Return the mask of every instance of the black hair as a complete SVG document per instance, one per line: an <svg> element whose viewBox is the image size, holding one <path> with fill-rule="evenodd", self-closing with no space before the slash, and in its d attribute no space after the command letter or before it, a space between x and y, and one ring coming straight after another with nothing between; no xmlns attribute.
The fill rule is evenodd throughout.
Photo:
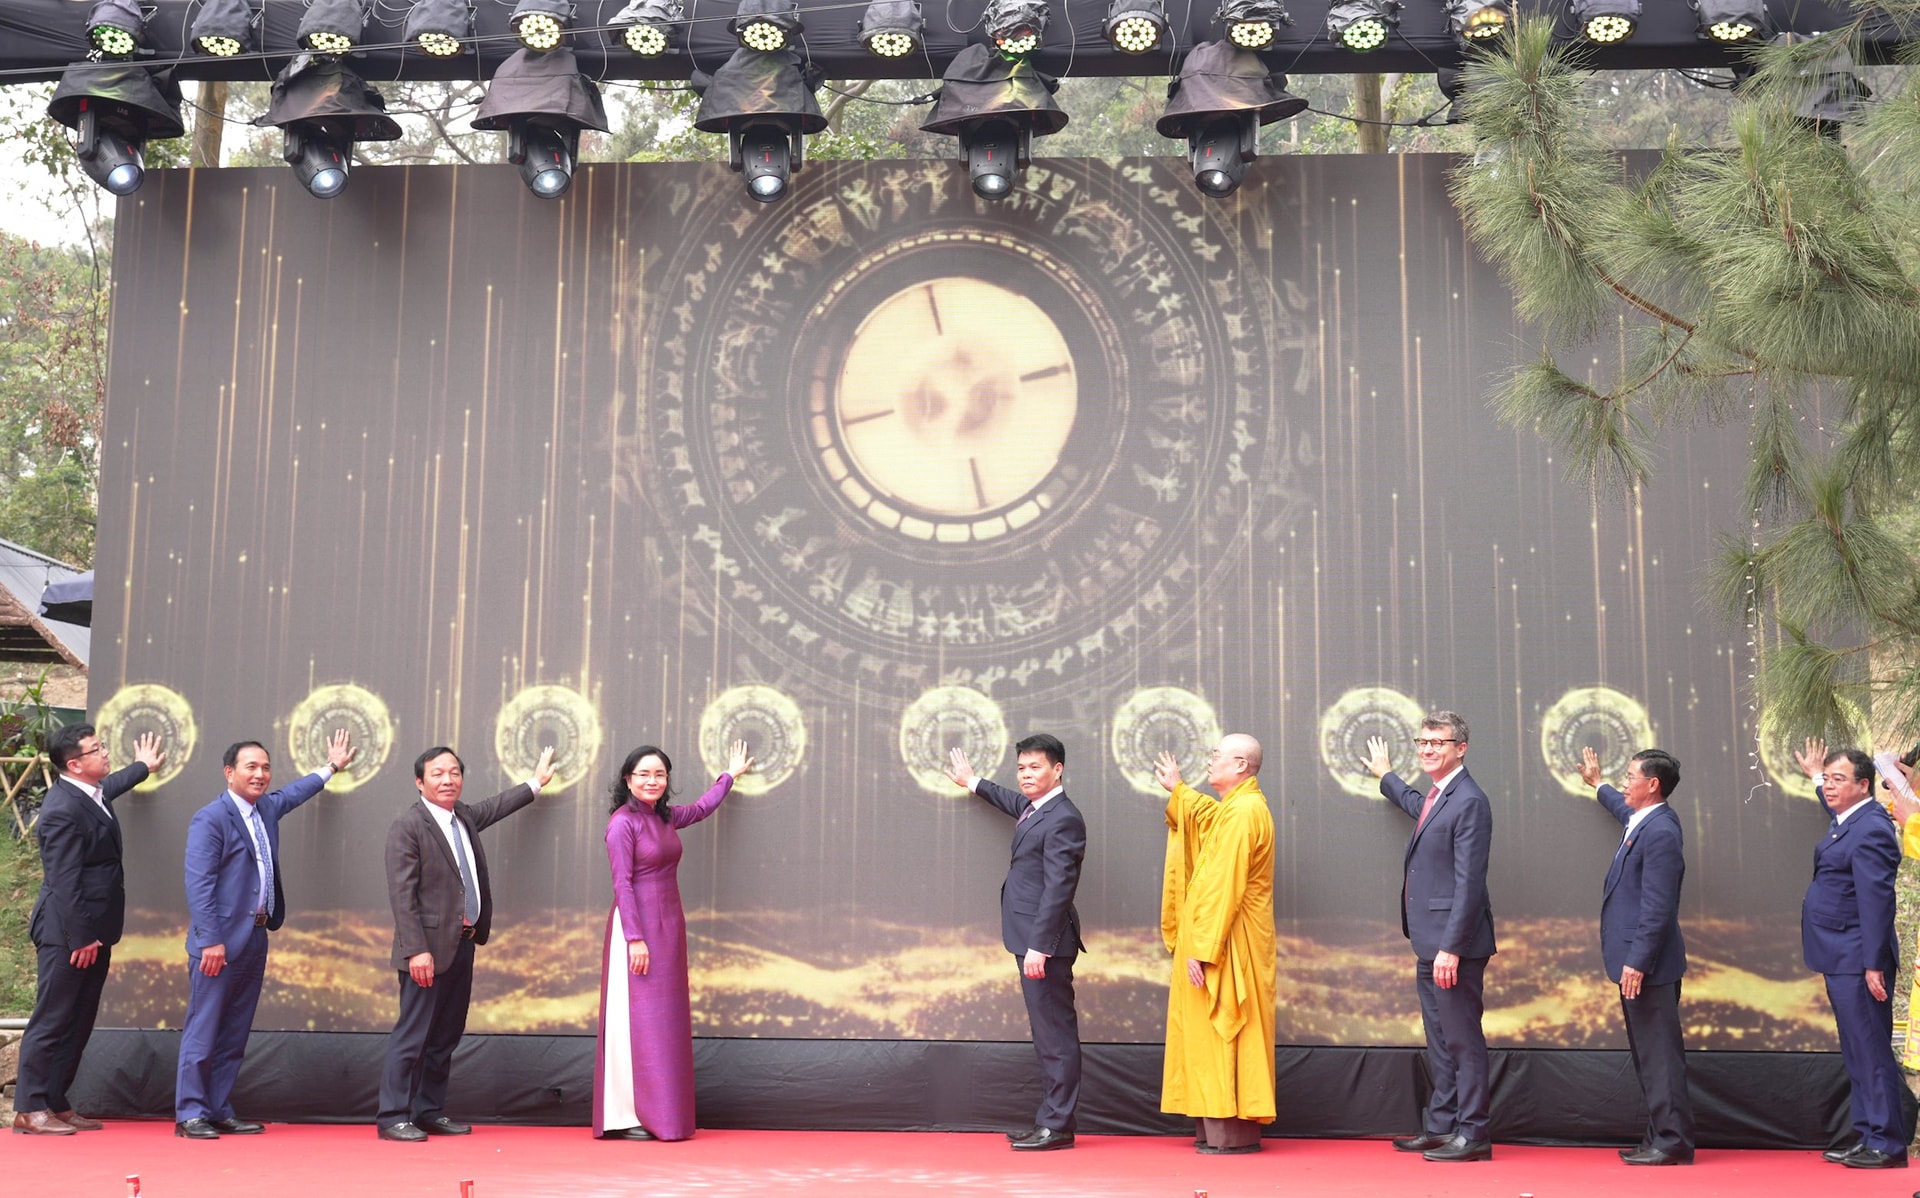
<svg viewBox="0 0 1920 1198"><path fill-rule="evenodd" d="M655 746L648 744L639 746L630 752L623 762L618 776L610 787L610 817L630 802L642 805L629 789L628 780L643 758L650 755L660 759L668 774L668 787L659 800L650 809L662 819L670 821L672 790L672 761L665 751Z"/></svg>
<svg viewBox="0 0 1920 1198"><path fill-rule="evenodd" d="M1633 755L1632 760L1640 763L1642 775L1656 780L1662 800L1670 798L1680 781L1680 769L1678 760L1664 750L1654 748L1641 751Z"/></svg>
<svg viewBox="0 0 1920 1198"><path fill-rule="evenodd" d="M1064 766L1066 758L1066 751L1062 742L1055 736L1045 733L1035 733L1018 741L1015 746L1016 760L1019 754L1031 752L1038 752L1044 755L1051 764Z"/></svg>
<svg viewBox="0 0 1920 1198"><path fill-rule="evenodd" d="M423 781L425 766L431 761L443 755L452 755L464 776L464 764L457 753L450 746L438 745L427 749L417 758L414 764L414 773L416 780Z"/></svg>
<svg viewBox="0 0 1920 1198"><path fill-rule="evenodd" d="M54 730L46 742L46 751L56 771L64 773L69 762L83 755L80 749L80 742L96 735L94 725L81 723L62 726Z"/></svg>
<svg viewBox="0 0 1920 1198"><path fill-rule="evenodd" d="M249 747L258 748L270 758L270 753L264 745L255 740L243 740L230 745L224 752L222 758L222 765L224 769L231 769L236 767L239 752L243 749Z"/></svg>

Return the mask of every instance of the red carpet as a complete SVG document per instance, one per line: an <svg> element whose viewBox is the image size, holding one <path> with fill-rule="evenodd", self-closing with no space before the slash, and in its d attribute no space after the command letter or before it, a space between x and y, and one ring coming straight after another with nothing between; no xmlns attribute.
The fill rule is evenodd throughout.
<svg viewBox="0 0 1920 1198"><path fill-rule="evenodd" d="M1635 1198L1805 1198L1810 1194L1904 1198L1920 1186L1920 1169L1878 1173L1843 1169L1810 1152L1703 1151L1693 1168L1627 1168L1611 1150L1498 1146L1492 1163L1436 1164L1393 1151L1384 1141L1267 1140L1264 1152L1244 1157L1201 1157L1179 1139L1083 1136L1073 1150L1017 1155L995 1134L708 1131L679 1144L598 1142L581 1128L480 1127L472 1137L407 1144L382 1143L368 1126L271 1125L265 1135L199 1143L176 1139L167 1123L110 1123L105 1131L58 1139L7 1135L0 1194L52 1198L120 1198L128 1173L140 1176L142 1198L329 1198L340 1196L459 1198L461 1180L474 1181L473 1198L723 1198L868 1198L872 1195L993 1195L1002 1198L1186 1198L1203 1189L1210 1198L1248 1198L1255 1195L1480 1198L1612 1198L1629 1185Z"/></svg>

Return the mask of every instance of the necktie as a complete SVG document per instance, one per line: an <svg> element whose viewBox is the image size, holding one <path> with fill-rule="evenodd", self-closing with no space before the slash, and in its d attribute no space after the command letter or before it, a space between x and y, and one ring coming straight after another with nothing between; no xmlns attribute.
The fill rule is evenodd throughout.
<svg viewBox="0 0 1920 1198"><path fill-rule="evenodd" d="M248 817L257 854L263 866L262 889L258 910L271 916L274 890L274 865L270 848L264 830L264 825L256 810L249 808Z"/></svg>
<svg viewBox="0 0 1920 1198"><path fill-rule="evenodd" d="M480 914L480 903L479 892L469 860L457 817L453 822L452 831L457 861L465 894L464 922L468 925L476 924Z"/></svg>
<svg viewBox="0 0 1920 1198"><path fill-rule="evenodd" d="M1436 803L1441 792L1439 787L1435 786L1425 800L1417 823L1416 830L1422 828Z"/></svg>
<svg viewBox="0 0 1920 1198"><path fill-rule="evenodd" d="M1023 823L1037 811L1037 805L1030 802L1017 821L1016 826Z"/></svg>

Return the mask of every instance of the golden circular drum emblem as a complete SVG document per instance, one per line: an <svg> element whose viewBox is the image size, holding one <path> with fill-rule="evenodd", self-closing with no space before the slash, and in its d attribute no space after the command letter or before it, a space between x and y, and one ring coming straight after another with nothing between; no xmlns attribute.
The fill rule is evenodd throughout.
<svg viewBox="0 0 1920 1198"><path fill-rule="evenodd" d="M295 707L287 722L287 736L293 763L302 776L318 770L327 760L327 740L336 729L345 728L358 751L348 771L335 775L327 787L330 794L347 794L374 776L387 761L395 740L395 727L389 710L381 697L356 684L331 684L315 689Z"/></svg>
<svg viewBox="0 0 1920 1198"><path fill-rule="evenodd" d="M761 795L770 792L791 777L804 759L807 745L807 731L802 710L792 698L768 685L750 684L729 688L709 703L701 716L698 742L703 761L710 773L716 775L727 765L729 745L742 740L756 761L754 772L736 781L735 790L744 795Z"/></svg>
<svg viewBox="0 0 1920 1198"><path fill-rule="evenodd" d="M1387 686L1367 686L1349 690L1323 712L1318 722L1318 745L1323 766L1344 793L1363 798L1383 800L1378 781L1364 767L1369 739L1377 737L1386 741L1390 760L1403 775L1416 771L1414 739L1426 710L1412 698Z"/></svg>
<svg viewBox="0 0 1920 1198"><path fill-rule="evenodd" d="M984 693L967 686L941 686L923 693L906 708L900 723L899 748L907 770L922 789L939 797L956 798L965 796L946 775L951 749L958 748L966 754L978 775L990 778L1004 763L1008 746L1007 728L1000 706Z"/></svg>
<svg viewBox="0 0 1920 1198"><path fill-rule="evenodd" d="M599 717L593 703L574 689L550 683L522 689L502 708L495 722L495 748L498 761L511 779L528 778L546 746L555 748L555 777L542 794L556 794L578 783L595 765L601 746L602 732Z"/></svg>
<svg viewBox="0 0 1920 1198"><path fill-rule="evenodd" d="M122 687L97 712L94 721L100 742L106 747L116 768L132 762L135 739L150 732L158 735L166 758L161 770L135 788L145 793L177 778L191 758L197 743L198 733L190 703L176 691L158 683L141 683Z"/></svg>
<svg viewBox="0 0 1920 1198"><path fill-rule="evenodd" d="M1647 709L1636 699L1610 687L1595 686L1569 690L1547 710L1541 724L1540 745L1544 765L1569 794L1593 799L1594 791L1581 780L1578 770L1584 748L1592 747L1599 757L1603 781L1618 785L1634 752L1654 746L1654 735Z"/></svg>
<svg viewBox="0 0 1920 1198"><path fill-rule="evenodd" d="M1124 700L1114 715L1110 737L1113 760L1130 785L1140 794L1158 797L1166 794L1154 777L1154 763L1163 751L1174 754L1184 779L1191 784L1205 781L1208 754L1222 733L1213 705L1193 692L1173 685L1137 689Z"/></svg>

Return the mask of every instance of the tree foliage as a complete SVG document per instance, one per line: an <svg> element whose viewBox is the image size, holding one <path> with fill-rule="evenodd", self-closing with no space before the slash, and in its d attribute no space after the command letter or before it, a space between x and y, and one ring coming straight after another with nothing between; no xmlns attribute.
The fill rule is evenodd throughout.
<svg viewBox="0 0 1920 1198"><path fill-rule="evenodd" d="M1911 530L1920 453L1920 301L1913 254L1919 233L1920 98L1898 73L1894 91L1842 140L1794 115L1831 42L1768 47L1753 56L1757 72L1730 103L1725 146L1687 146L1675 135L1648 171L1636 175L1604 140L1597 100L1572 49L1554 46L1545 23L1522 20L1506 46L1468 68L1468 108L1479 150L1455 175L1455 196L1474 242L1509 279L1519 310L1547 339L1542 357L1515 370L1493 402L1505 420L1549 438L1576 478L1598 491L1638 496L1654 476L1662 437L1701 422L1745 421L1753 453L1744 489L1751 525L1729 532L1704 588L1714 607L1752 630L1759 662L1756 699L1783 730L1861 740L1860 712L1875 726L1910 738L1920 711L1920 564ZM1616 349L1596 356L1589 341L1599 336Z"/></svg>

